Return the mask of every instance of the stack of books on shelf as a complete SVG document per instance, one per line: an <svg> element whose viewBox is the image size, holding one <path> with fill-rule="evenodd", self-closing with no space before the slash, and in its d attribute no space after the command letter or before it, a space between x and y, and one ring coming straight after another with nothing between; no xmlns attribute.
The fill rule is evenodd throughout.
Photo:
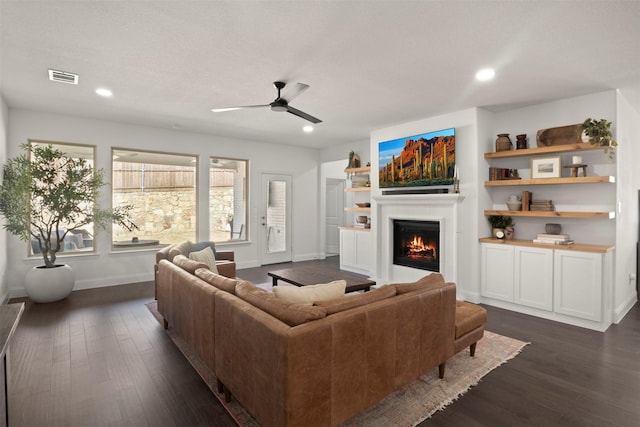
<svg viewBox="0 0 640 427"><path fill-rule="evenodd" d="M557 234L539 233L536 239L533 240L534 243L552 244L559 245L571 245L575 242L570 239L568 234Z"/></svg>
<svg viewBox="0 0 640 427"><path fill-rule="evenodd" d="M368 229L370 228L370 224L369 223L365 224L361 223L356 223L352 226L355 228L359 228Z"/></svg>
<svg viewBox="0 0 640 427"><path fill-rule="evenodd" d="M508 180L521 179L518 174L518 170L516 169L503 168L493 167L489 167L489 181L502 180Z"/></svg>
<svg viewBox="0 0 640 427"><path fill-rule="evenodd" d="M554 206L552 201L550 200L532 200L530 206L530 211L555 211Z"/></svg>

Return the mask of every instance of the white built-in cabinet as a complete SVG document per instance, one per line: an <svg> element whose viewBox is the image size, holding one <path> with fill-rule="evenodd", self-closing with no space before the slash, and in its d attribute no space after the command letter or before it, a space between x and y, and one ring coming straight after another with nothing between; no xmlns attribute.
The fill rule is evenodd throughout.
<svg viewBox="0 0 640 427"><path fill-rule="evenodd" d="M587 252L514 245L506 243L481 243L481 295L483 303L597 330L605 330L611 323L611 314L604 311L610 300L611 276L611 251Z"/></svg>
<svg viewBox="0 0 640 427"><path fill-rule="evenodd" d="M356 273L368 275L370 270L371 256L371 233L359 230L345 229L340 229L340 269Z"/></svg>

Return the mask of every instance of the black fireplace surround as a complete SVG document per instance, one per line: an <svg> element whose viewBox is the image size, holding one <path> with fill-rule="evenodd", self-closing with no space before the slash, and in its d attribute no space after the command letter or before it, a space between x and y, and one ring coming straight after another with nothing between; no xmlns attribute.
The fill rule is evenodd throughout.
<svg viewBox="0 0 640 427"><path fill-rule="evenodd" d="M440 272L440 225L439 221L397 220L393 220L393 264L403 266L436 272Z"/></svg>

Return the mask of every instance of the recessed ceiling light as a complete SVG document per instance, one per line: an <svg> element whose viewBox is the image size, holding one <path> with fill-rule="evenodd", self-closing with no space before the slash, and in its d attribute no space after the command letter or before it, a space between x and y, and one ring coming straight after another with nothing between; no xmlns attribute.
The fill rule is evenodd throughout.
<svg viewBox="0 0 640 427"><path fill-rule="evenodd" d="M487 81L492 80L495 76L495 70L490 68L486 68L478 71L475 76L477 80L482 81Z"/></svg>
<svg viewBox="0 0 640 427"><path fill-rule="evenodd" d="M309 133L313 132L314 128L314 127L310 125L307 125L303 127L303 131L307 133Z"/></svg>
<svg viewBox="0 0 640 427"><path fill-rule="evenodd" d="M111 97L113 94L111 90L104 88L99 88L95 91L99 96L106 97Z"/></svg>

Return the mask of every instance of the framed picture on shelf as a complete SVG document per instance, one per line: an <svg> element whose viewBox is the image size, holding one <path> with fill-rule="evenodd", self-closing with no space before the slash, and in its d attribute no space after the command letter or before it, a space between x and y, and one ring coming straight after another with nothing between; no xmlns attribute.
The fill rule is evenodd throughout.
<svg viewBox="0 0 640 427"><path fill-rule="evenodd" d="M559 178L561 175L561 164L560 155L555 157L537 158L531 158L531 179L542 178Z"/></svg>

